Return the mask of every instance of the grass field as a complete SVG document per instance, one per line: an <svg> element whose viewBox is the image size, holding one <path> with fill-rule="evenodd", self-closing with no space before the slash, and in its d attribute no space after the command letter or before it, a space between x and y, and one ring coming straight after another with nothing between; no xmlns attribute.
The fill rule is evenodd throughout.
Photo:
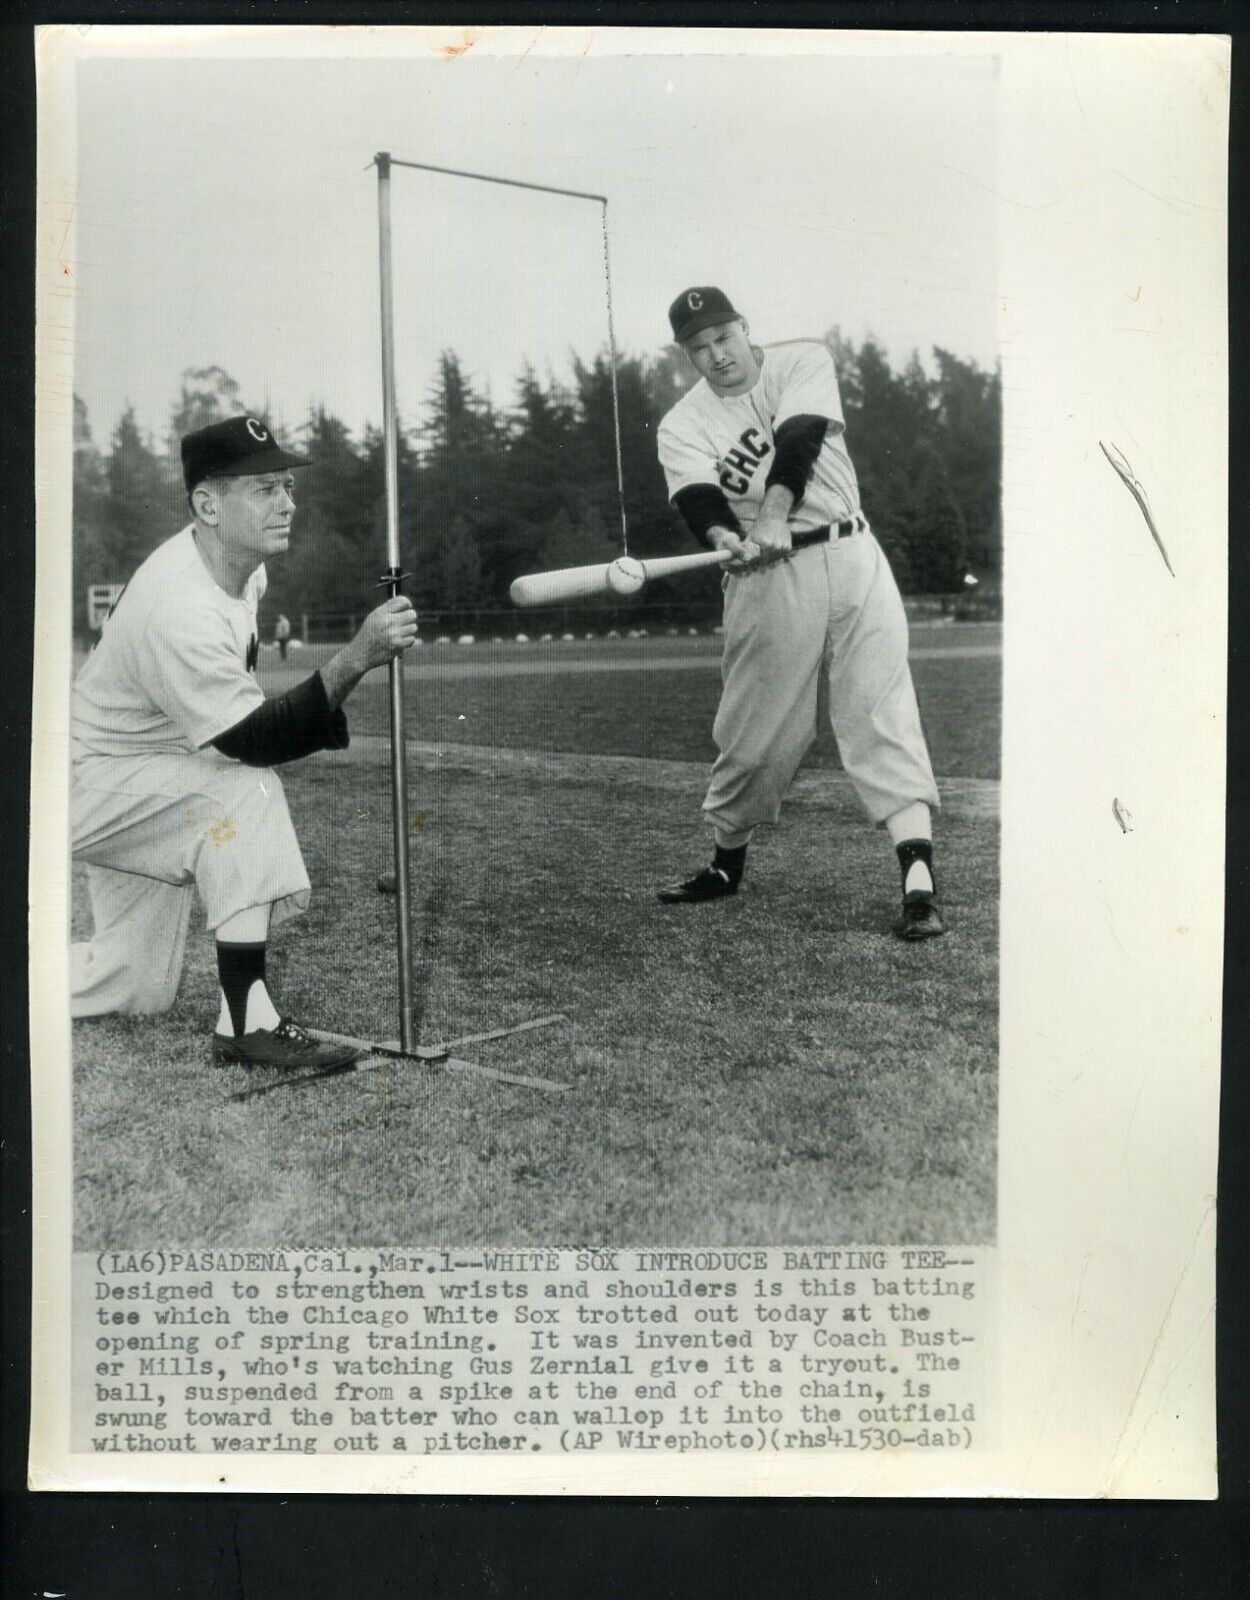
<svg viewBox="0 0 1250 1600"><path fill-rule="evenodd" d="M592 645L432 647L415 660L411 695L413 848L423 1038L428 1041L562 1011L566 1024L462 1052L494 1066L541 1074L571 1085L557 1096L400 1062L236 1105L228 1093L262 1078L207 1066L216 995L210 939L193 931L180 1003L164 1018L99 1020L75 1025L77 1235L80 1248L172 1241L231 1244L974 1242L993 1237L997 1021L997 632L978 625L914 630L915 676L946 801L938 848L951 935L926 946L902 947L886 935L897 901L897 870L884 835L868 827L824 740L800 778L781 822L753 845L748 887L738 898L702 908L660 908L651 890L706 856L699 816L717 687L715 641L659 639ZM276 992L293 1015L318 1025L380 1038L395 1035L394 902L373 887L391 852L383 682L352 699L353 750L289 766L283 776L315 890L310 913L276 934L269 962ZM265 657L267 688L303 675L318 658L310 649L285 666Z"/></svg>
<svg viewBox="0 0 1250 1600"><path fill-rule="evenodd" d="M409 710L415 735L429 741L513 746L539 750L628 755L709 763L716 757L711 731L719 694L720 639L705 634L695 638L659 636L635 640L540 644L425 645L413 656ZM934 762L942 775L995 777L999 774L1000 627L996 625L913 625L912 671L935 745ZM384 734L389 726L385 675L377 674L360 686L350 705L353 732ZM292 654L284 667L271 652L262 657L262 678L271 693L292 685L333 653L323 645ZM837 766L836 746L826 728L807 761L810 766Z"/></svg>

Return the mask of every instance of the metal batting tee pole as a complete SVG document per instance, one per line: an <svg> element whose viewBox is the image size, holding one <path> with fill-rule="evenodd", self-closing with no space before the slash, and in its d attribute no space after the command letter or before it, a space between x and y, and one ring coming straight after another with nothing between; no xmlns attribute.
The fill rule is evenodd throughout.
<svg viewBox="0 0 1250 1600"><path fill-rule="evenodd" d="M411 938L407 777L405 743L404 684L402 656L389 663L391 769L398 945L401 1048L416 1049ZM392 597L400 593L402 578L398 523L397 428L395 393L390 176L391 158L387 151L375 155L378 177L380 289L388 573L382 581Z"/></svg>

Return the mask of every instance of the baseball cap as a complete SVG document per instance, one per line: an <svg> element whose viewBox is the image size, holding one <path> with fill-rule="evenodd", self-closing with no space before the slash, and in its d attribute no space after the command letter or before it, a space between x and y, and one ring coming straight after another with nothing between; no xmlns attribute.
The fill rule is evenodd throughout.
<svg viewBox="0 0 1250 1600"><path fill-rule="evenodd" d="M252 416L239 416L199 429L183 437L179 445L185 486L188 494L205 478L217 476L232 477L257 475L310 464L307 459L297 457L284 450L273 437L265 423Z"/></svg>
<svg viewBox="0 0 1250 1600"><path fill-rule="evenodd" d="M684 291L669 308L669 318L674 337L680 343L708 327L734 320L741 315L722 290L709 286L697 286Z"/></svg>

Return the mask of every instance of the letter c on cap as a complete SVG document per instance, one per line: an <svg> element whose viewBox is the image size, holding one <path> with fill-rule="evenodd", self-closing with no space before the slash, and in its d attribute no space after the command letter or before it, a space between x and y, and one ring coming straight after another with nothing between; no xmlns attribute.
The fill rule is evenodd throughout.
<svg viewBox="0 0 1250 1600"><path fill-rule="evenodd" d="M704 302L701 294L696 290L691 290L687 296L687 302L688 306L691 311L697 311L702 308Z"/></svg>
<svg viewBox="0 0 1250 1600"><path fill-rule="evenodd" d="M249 417L246 422L247 432L258 442L266 442L269 436L263 424L254 419Z"/></svg>

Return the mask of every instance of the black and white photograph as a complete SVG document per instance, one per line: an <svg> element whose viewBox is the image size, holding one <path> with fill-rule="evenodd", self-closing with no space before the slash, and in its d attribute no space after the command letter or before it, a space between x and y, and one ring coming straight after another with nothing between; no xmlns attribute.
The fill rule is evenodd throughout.
<svg viewBox="0 0 1250 1600"><path fill-rule="evenodd" d="M1096 379L1059 393L1045 367L1060 291L1017 289L1095 198L1077 136L1097 142L1111 68L1094 50L1078 61L1051 141L1022 138L1023 108L1057 72L1055 52L1001 36L561 29L257 29L98 29L42 58L43 109L63 158L42 177L40 471L64 517L40 516L40 589L60 606L41 664L50 864L31 998L59 1018L46 1119L64 1130L60 1282L74 1254L74 1453L269 1452L465 1457L474 1452L892 1452L901 1492L926 1493L925 1450L1004 1452L997 1296L1018 1292L1002 1200L1030 1117L1005 1084L1059 1112L1070 1094L1124 1095L1129 1129L1154 1139L1155 1077L1109 1089L1103 1042L1123 1009L1164 1048L1174 982L1201 1013L1217 974L1219 890L1171 850L1175 817L1208 804L1219 774L1160 797L1133 719L1109 710L1172 596L1208 615L1219 566L1195 578L1158 448L1160 414L1096 412ZM1173 208L1185 207L1194 303L1128 283L1097 337L1131 334L1162 363L1175 319L1216 316L1220 144L1171 147ZM145 1380L193 1376L196 1336L149 1329L218 1322L269 1389L206 1388L171 1407ZM322 1360L308 1410L284 1409L332 1319L424 1332L367 1335L393 1366ZM1139 963L1121 991L1114 962L1177 927L1194 936L1160 988ZM1046 885L1083 873L1098 950L1086 961ZM505 1316L509 1343L459 1344L472 1367L426 1359L449 1325ZM1125 237L1162 252L1146 166L1124 180ZM1150 890L1147 848L1185 882L1153 881L1166 930L1121 909ZM1066 1225L1060 1166L1026 1204ZM1186 658L1201 696L1217 682L1213 635ZM524 1346L530 1408L497 1405ZM440 1377L449 1411L436 1384L369 1386L377 1371ZM1100 293L1072 290L1071 339ZM409 1312L340 1309L398 1295ZM1079 1009L1107 1013L1077 1048ZM1018 804L1003 856L1004 783ZM249 1271L280 1284L256 1306Z"/></svg>
<svg viewBox="0 0 1250 1600"><path fill-rule="evenodd" d="M995 218L996 61L992 54L946 61L383 61L100 61L80 72L74 416L73 954L77 1242L88 1249L174 1237L198 1244L982 1242L993 1239L1002 601ZM845 145L889 104L889 140L858 173L810 155ZM768 108L769 142L724 137L746 100Z"/></svg>

